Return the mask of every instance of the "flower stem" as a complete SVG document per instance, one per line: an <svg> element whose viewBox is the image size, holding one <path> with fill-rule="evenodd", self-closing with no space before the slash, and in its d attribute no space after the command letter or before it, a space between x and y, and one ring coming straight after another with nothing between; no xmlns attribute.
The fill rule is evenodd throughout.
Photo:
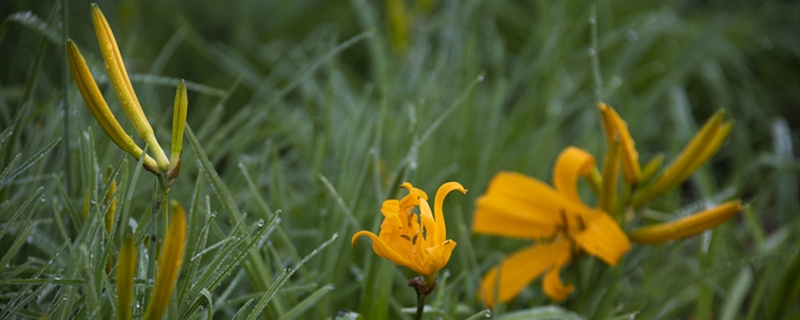
<svg viewBox="0 0 800 320"><path fill-rule="evenodd" d="M414 288L417 295L417 308L416 315L415 319L421 320L424 312L425 301L428 296L432 294L436 287L436 283L435 276L427 278L420 277L412 278L409 282L409 286Z"/></svg>
<svg viewBox="0 0 800 320"><path fill-rule="evenodd" d="M424 294L419 291L417 291L417 307L415 320L421 320L424 312L425 300L426 302L427 295Z"/></svg>

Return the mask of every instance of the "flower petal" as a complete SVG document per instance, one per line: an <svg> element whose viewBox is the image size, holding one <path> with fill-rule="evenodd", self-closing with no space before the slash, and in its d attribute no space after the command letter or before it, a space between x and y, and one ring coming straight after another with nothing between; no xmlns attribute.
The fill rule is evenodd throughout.
<svg viewBox="0 0 800 320"><path fill-rule="evenodd" d="M437 231L437 237L433 240L437 243L443 242L446 238L446 224L443 215L443 203L446 196L448 194L452 191L457 190L464 194L468 191L458 182L448 182L440 186L435 196L434 205L434 212Z"/></svg>
<svg viewBox="0 0 800 320"><path fill-rule="evenodd" d="M492 180L485 195L478 199L473 224L473 232L514 237L535 239L551 237L557 233L557 228L561 225L562 220L558 213L563 211L571 203L550 187L540 181L518 173L510 172L500 172Z"/></svg>
<svg viewBox="0 0 800 320"><path fill-rule="evenodd" d="M620 141L622 154L623 179L630 185L636 184L641 178L642 172L638 160L638 153L635 148L635 144L628 130L627 125L613 108L601 102L597 104L601 112L607 141L609 146L617 139L613 138L618 135Z"/></svg>
<svg viewBox="0 0 800 320"><path fill-rule="evenodd" d="M418 272L425 277L433 276L447 264L451 256L453 250L457 244L454 240L446 240L425 250L426 256L424 260L425 262L425 272Z"/></svg>
<svg viewBox="0 0 800 320"><path fill-rule="evenodd" d="M617 223L607 214L599 210L593 217L586 221L585 229L581 232L572 234L573 239L582 250L601 259L609 265L614 266L623 255L631 249L630 242Z"/></svg>
<svg viewBox="0 0 800 320"><path fill-rule="evenodd" d="M576 202L580 202L577 190L577 184L578 178L589 174L595 165L595 160L592 155L581 149L570 146L561 152L555 164L553 179L553 184L557 190L567 198Z"/></svg>
<svg viewBox="0 0 800 320"><path fill-rule="evenodd" d="M532 281L546 271L565 261L569 261L571 257L571 246L569 241L559 239L551 243L534 245L523 249L510 256L499 265L487 272L482 281L478 299L491 308L495 302L506 302L512 299ZM495 288L498 294L495 300Z"/></svg>
<svg viewBox="0 0 800 320"><path fill-rule="evenodd" d="M631 240L638 243L659 243L688 237L714 227L722 223L741 210L741 200L734 200L722 204L713 208L699 212L690 216L670 222L642 228L635 230L630 235Z"/></svg>
<svg viewBox="0 0 800 320"><path fill-rule="evenodd" d="M372 243L373 251L377 254L383 258L390 260L399 265L407 266L407 267L411 268L412 262L399 253L394 250L393 248L386 244L383 240L373 233L368 231L362 230L353 235L351 241L351 245L355 246L356 239L362 236L367 236L372 239Z"/></svg>
<svg viewBox="0 0 800 320"><path fill-rule="evenodd" d="M423 242L422 248L428 248L444 242L445 240L437 241L437 237L446 238L446 231L439 232L437 223L434 219L430 207L426 201L420 201L419 209L420 211L420 220L425 229L425 233L424 240L421 234L419 239L416 240L419 242Z"/></svg>
<svg viewBox="0 0 800 320"><path fill-rule="evenodd" d="M545 276L542 282L542 287L545 294L553 300L557 301L561 301L565 299L568 295L574 291L574 286L570 284L565 286L560 277L560 270L564 264L560 264L555 266L548 271Z"/></svg>

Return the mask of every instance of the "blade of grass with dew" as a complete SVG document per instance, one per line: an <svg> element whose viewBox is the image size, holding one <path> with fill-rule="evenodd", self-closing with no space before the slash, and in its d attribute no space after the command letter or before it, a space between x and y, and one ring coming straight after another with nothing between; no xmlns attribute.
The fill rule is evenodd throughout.
<svg viewBox="0 0 800 320"><path fill-rule="evenodd" d="M211 181L214 190L228 214L230 220L235 223L241 219L241 214L238 210L230 192L214 169L207 156L197 140L191 127L187 123L186 128L186 135L191 145L201 164L201 168ZM248 261L245 265L246 270L248 270L248 274L255 287L259 290L265 290L272 282L271 276L267 274L267 269L263 262L264 261L260 254L257 250L251 250L248 255ZM276 308L282 309L279 302Z"/></svg>
<svg viewBox="0 0 800 320"><path fill-rule="evenodd" d="M520 320L525 319L527 320L548 319L579 320L583 319L577 314L571 311L562 308L558 306L544 306L540 307L537 307L525 310L507 313L497 318L499 320Z"/></svg>
<svg viewBox="0 0 800 320"><path fill-rule="evenodd" d="M741 310L744 301L750 290L753 280L753 272L749 269L745 268L740 271L722 308L722 311L719 319L724 320L731 320L736 319L736 315L739 310Z"/></svg>
<svg viewBox="0 0 800 320"><path fill-rule="evenodd" d="M255 249L258 249L257 245L278 220L278 216L274 215L266 224L263 220L256 222L249 231L238 237L238 239L220 251L227 252L224 256L237 252L233 259L226 260L220 259L214 259L220 263L217 265L212 261L208 266L205 272L199 276L192 288L189 291L188 295L192 296L197 287L203 289L210 288L215 289L231 273L233 269L239 265L249 252ZM193 314L199 306L199 302L196 298L194 304L181 313L186 317ZM239 247L238 252L234 250Z"/></svg>
<svg viewBox="0 0 800 320"><path fill-rule="evenodd" d="M22 154L20 153L21 154L17 154L0 174L0 181L4 181L5 179L14 167L17 161L21 158Z"/></svg>
<svg viewBox="0 0 800 320"><path fill-rule="evenodd" d="M120 206L121 217L120 221L121 225L117 234L117 243L122 243L125 235L126 226L130 218L130 209L132 202L134 190L135 190L140 176L142 172L145 157L140 157L135 166L129 183L126 188L127 193L124 198L123 202ZM149 146L145 145L141 154L146 154ZM125 175L127 176L127 165L126 167ZM134 241L138 240L138 237L134 237ZM133 230L135 235L137 230ZM126 158L125 162L127 164L127 159Z"/></svg>
<svg viewBox="0 0 800 320"><path fill-rule="evenodd" d="M492 316L491 310L487 309L483 310L482 310L477 313L470 316L471 317L466 318L466 320L475 320L484 318L488 318Z"/></svg>
<svg viewBox="0 0 800 320"><path fill-rule="evenodd" d="M297 304L291 309L284 314L281 319L289 320L291 319L295 319L301 315L309 309L321 298L326 295L334 289L333 285L329 284L319 289L310 295L304 300Z"/></svg>
<svg viewBox="0 0 800 320"><path fill-rule="evenodd" d="M0 33L4 33L7 28L9 27L12 22L18 23L21 25L38 33L53 44L57 45L61 44L61 38L56 30L50 27L47 22L42 20L37 16L29 12L20 12L9 15L5 20L2 27L0 27Z"/></svg>
<svg viewBox="0 0 800 320"><path fill-rule="evenodd" d="M335 234L327 241L322 243L318 248L314 250L301 260L295 264L293 268L289 269L285 269L263 296L256 305L254 309L247 318L249 320L254 320L274 297L278 291L286 282L300 267L327 247L335 240L336 240L339 235Z"/></svg>
<svg viewBox="0 0 800 320"><path fill-rule="evenodd" d="M0 239L2 239L6 234L14 223L21 215L30 204L34 202L34 199L38 199L38 195L45 187L39 187L29 196L5 224L2 230L0 230ZM27 220L31 219L32 214L29 214L26 219ZM35 209L33 209L32 212L35 212ZM27 222L23 223L27 225ZM2 268L2 265L0 265L0 268ZM34 207L36 206L34 203Z"/></svg>
<svg viewBox="0 0 800 320"><path fill-rule="evenodd" d="M194 241L191 241L191 250L187 250L190 257L196 256L199 252L205 248L208 239L208 235L211 223L215 217L210 208L210 201L208 196L206 196L206 204L207 209L204 221L199 219L201 217L197 217L197 224L201 225L202 227L198 236L196 236ZM185 297L190 287L194 282L195 276L200 266L201 261L190 258L187 261L188 267L187 265L188 272L185 277L187 280L179 285L179 301L186 301ZM199 215L199 210L191 215ZM199 193L199 188L197 190Z"/></svg>
<svg viewBox="0 0 800 320"><path fill-rule="evenodd" d="M231 320L234 320L239 319L243 317L244 313L252 302L255 300L251 298L252 299L249 299L241 306L231 318Z"/></svg>
<svg viewBox="0 0 800 320"><path fill-rule="evenodd" d="M61 140L61 138L57 138L57 139L50 143L38 152L21 164L18 168L13 171L13 173L0 180L0 188L1 188L12 181L18 176L30 168L36 163L45 157Z"/></svg>
<svg viewBox="0 0 800 320"><path fill-rule="evenodd" d="M324 55L318 58L313 62L294 76L291 81L274 93L269 99L257 106L258 113L250 119L244 128L252 128L265 119L269 110L274 104L283 99L286 95L297 87L304 80L316 71L324 62L340 53L346 49L356 44L362 40L371 38L374 33L370 30L361 33L349 39L333 48Z"/></svg>
<svg viewBox="0 0 800 320"><path fill-rule="evenodd" d="M205 246L207 238L207 231L203 236L202 232L197 228L203 228L202 225L208 226L210 218L205 219L205 224L201 224L200 207L201 192L203 187L204 175L197 175L188 212L187 221L187 228L186 239L190 239L186 245L185 252L187 257L192 257L196 255L198 249ZM190 258L184 260L179 274L184 274L184 277L178 280L177 287L177 301L184 301L184 298L198 267L199 261L197 263ZM196 235L201 232L200 236Z"/></svg>

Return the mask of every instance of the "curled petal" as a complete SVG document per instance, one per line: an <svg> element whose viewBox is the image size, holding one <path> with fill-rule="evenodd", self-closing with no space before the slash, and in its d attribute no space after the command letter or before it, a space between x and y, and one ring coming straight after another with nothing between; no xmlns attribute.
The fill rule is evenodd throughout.
<svg viewBox="0 0 800 320"><path fill-rule="evenodd" d="M736 200L727 202L715 207L672 222L655 225L642 228L633 231L630 235L631 240L638 243L659 243L688 237L714 227L722 223L741 210L741 204L740 200Z"/></svg>
<svg viewBox="0 0 800 320"><path fill-rule="evenodd" d="M570 146L561 152L556 162L554 170L553 184L558 191L571 201L580 202L577 190L577 182L579 177L587 176L595 166L595 160L592 155L581 149Z"/></svg>
<svg viewBox="0 0 800 320"><path fill-rule="evenodd" d="M443 203L446 196L448 194L452 191L457 190L463 194L466 194L467 190L458 182L447 182L441 186L437 191L434 202L434 212L436 224L438 238L435 239L436 243L440 243L446 239L446 225L445 220L443 214Z"/></svg>
<svg viewBox="0 0 800 320"><path fill-rule="evenodd" d="M380 238L372 232L366 231L360 231L353 235L351 241L351 245L355 246L356 239L362 236L367 236L372 239L372 243L373 251L381 257L392 261L399 265L408 266L412 265L411 261L396 251Z"/></svg>
<svg viewBox="0 0 800 320"><path fill-rule="evenodd" d="M561 301L565 299L568 295L574 291L574 286L570 284L571 285L565 285L562 281L560 277L560 270L563 265L557 265L548 271L543 280L542 285L543 290L547 296L556 301Z"/></svg>
<svg viewBox="0 0 800 320"><path fill-rule="evenodd" d="M623 255L628 252L631 248L630 242L617 223L607 214L601 212L593 217L593 219L586 221L586 228L582 231L572 235L573 239L582 250L601 259L609 265L614 266Z"/></svg>
<svg viewBox="0 0 800 320"><path fill-rule="evenodd" d="M494 302L508 302L517 295L532 281L548 270L562 262L571 260L571 246L569 242L564 240L556 240L555 242L530 246L515 253L485 274L482 280L478 298L492 309ZM497 290L497 296L494 295Z"/></svg>

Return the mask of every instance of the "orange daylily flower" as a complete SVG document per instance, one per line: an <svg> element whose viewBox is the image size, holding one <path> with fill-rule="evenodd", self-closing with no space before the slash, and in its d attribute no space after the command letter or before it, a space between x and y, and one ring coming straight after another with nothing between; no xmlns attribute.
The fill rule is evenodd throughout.
<svg viewBox="0 0 800 320"><path fill-rule="evenodd" d="M606 212L588 207L580 200L577 190L577 180L590 174L595 166L595 159L583 150L569 146L559 156L555 166L553 181L554 189L539 180L518 173L500 172L492 180L485 195L478 199L472 230L476 233L540 240L547 240L523 249L512 255L485 275L482 281L479 299L491 307L495 301L505 302L510 300L532 281L546 272L542 284L544 292L553 300L563 300L574 288L562 282L559 275L560 269L571 261L574 251L580 250L597 257L613 267L624 254L631 249L630 242L618 225Z"/></svg>
<svg viewBox="0 0 800 320"><path fill-rule="evenodd" d="M433 213L427 201L428 197L425 192L406 182L400 186L407 189L409 193L400 200L385 200L380 211L384 216L379 235L365 230L360 231L353 235L351 243L354 247L356 239L362 236L367 236L372 239L372 245L374 252L383 258L390 260L399 265L407 267L424 277L426 286L434 283L436 273L446 265L456 244L454 240L446 239L446 227L442 209L444 198L449 192L457 190L465 195L466 191L461 184L454 182L445 183L438 189L435 200ZM419 216L415 215L413 207L419 207Z"/></svg>

